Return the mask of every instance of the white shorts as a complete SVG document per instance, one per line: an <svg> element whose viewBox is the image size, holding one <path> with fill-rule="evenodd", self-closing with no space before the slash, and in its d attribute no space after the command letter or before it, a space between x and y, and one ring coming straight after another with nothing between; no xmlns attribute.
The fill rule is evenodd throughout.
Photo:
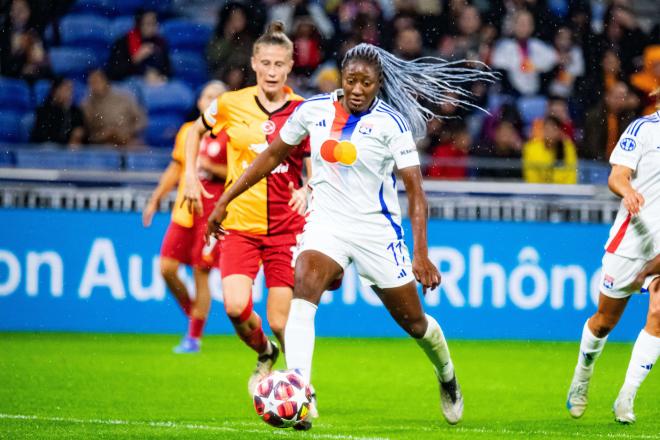
<svg viewBox="0 0 660 440"><path fill-rule="evenodd" d="M616 299L625 298L635 293L647 293L649 285L659 275L653 275L646 278L640 291L633 290L630 286L639 272L647 261L643 259L633 259L606 252L602 260L602 268L600 284L600 291L607 296Z"/></svg>
<svg viewBox="0 0 660 440"><path fill-rule="evenodd" d="M380 239L365 235L357 237L341 237L330 228L320 224L307 223L298 243L294 258L302 252L308 250L318 251L331 258L344 269L353 261L363 284L383 288L392 288L401 286L415 280L412 270L411 261L408 250L403 240L397 240L389 241L381 237Z"/></svg>

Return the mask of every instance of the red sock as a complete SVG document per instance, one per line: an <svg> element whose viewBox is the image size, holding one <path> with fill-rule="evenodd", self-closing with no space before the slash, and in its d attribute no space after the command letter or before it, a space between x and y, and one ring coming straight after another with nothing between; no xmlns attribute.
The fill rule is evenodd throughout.
<svg viewBox="0 0 660 440"><path fill-rule="evenodd" d="M246 328L240 328L235 325L236 330L239 337L242 340L251 348L259 354L264 353L268 347L268 339L263 331L262 324L260 317L255 313L258 320L258 324L256 328L252 329ZM232 320L235 324L239 324L238 319Z"/></svg>
<svg viewBox="0 0 660 440"><path fill-rule="evenodd" d="M188 336L192 338L196 338L198 339L202 337L205 324L207 318L198 318L190 317L189 323Z"/></svg>

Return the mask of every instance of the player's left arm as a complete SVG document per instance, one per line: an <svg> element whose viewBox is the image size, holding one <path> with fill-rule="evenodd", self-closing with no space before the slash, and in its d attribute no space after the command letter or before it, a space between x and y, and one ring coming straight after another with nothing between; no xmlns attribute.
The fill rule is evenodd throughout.
<svg viewBox="0 0 660 440"><path fill-rule="evenodd" d="M309 189L307 183L311 178L312 169L311 164L311 158L308 156L303 159L303 162L306 176L303 176L303 184L300 188L296 189L293 182L289 182L289 188L291 195L288 205L296 212L300 215L304 215L307 208L307 200L309 193Z"/></svg>
<svg viewBox="0 0 660 440"><path fill-rule="evenodd" d="M635 278L631 286L636 290L639 290L642 286L647 276L653 275L660 274L660 254L654 258L646 263L642 268Z"/></svg>
<svg viewBox="0 0 660 440"><path fill-rule="evenodd" d="M208 220L207 236L212 235L223 235L224 231L220 225L226 216L226 208L231 201L260 181L265 177L282 162L283 162L295 146L285 143L278 134L272 143L260 154L255 159L252 163L237 180L222 194Z"/></svg>
<svg viewBox="0 0 660 440"><path fill-rule="evenodd" d="M428 205L422 185L422 178L421 169L418 165L404 168L399 171L407 193L409 208L409 217L411 221L414 245L413 250L412 270L417 280L422 284L424 294L428 288L434 289L440 285L441 277L438 268L431 262L428 256L427 232Z"/></svg>

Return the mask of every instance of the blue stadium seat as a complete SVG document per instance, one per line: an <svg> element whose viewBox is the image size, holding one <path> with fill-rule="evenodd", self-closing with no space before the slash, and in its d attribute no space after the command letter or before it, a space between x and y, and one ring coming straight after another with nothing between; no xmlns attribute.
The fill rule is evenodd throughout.
<svg viewBox="0 0 660 440"><path fill-rule="evenodd" d="M131 95L140 105L144 106L143 90L143 80L139 77L130 77L120 82L115 82L111 85L118 91L123 92Z"/></svg>
<svg viewBox="0 0 660 440"><path fill-rule="evenodd" d="M153 86L145 85L143 88L144 103L150 115L157 113L162 114L169 113L182 116L190 110L194 100L194 95L191 89L183 83L175 80L159 86Z"/></svg>
<svg viewBox="0 0 660 440"><path fill-rule="evenodd" d="M211 36L213 30L211 25L180 19L173 19L164 23L161 28L161 33L167 41L170 47L174 49L191 50L199 51L204 49Z"/></svg>
<svg viewBox="0 0 660 440"><path fill-rule="evenodd" d="M7 149L4 149L0 150L0 167L13 167L15 164L14 154L13 151Z"/></svg>
<svg viewBox="0 0 660 440"><path fill-rule="evenodd" d="M31 133L33 129L35 120L35 115L33 112L29 112L22 115L20 119L20 130L19 135L20 141L25 143L29 142Z"/></svg>
<svg viewBox="0 0 660 440"><path fill-rule="evenodd" d="M116 171L120 170L121 164L121 155L118 151L104 150L93 150L71 151L47 149L21 149L16 151L16 166L23 168L57 169L61 170L72 169L83 169Z"/></svg>
<svg viewBox="0 0 660 440"><path fill-rule="evenodd" d="M145 136L148 144L155 147L173 148L174 139L180 127L184 123L184 118L176 115L155 115L149 117L149 124L147 128Z"/></svg>
<svg viewBox="0 0 660 440"><path fill-rule="evenodd" d="M7 78L0 78L0 111L8 110L16 112L24 112L32 109L32 104L30 90L27 84L22 80Z"/></svg>
<svg viewBox="0 0 660 440"><path fill-rule="evenodd" d="M171 154L169 150L162 151L156 150L157 151L139 152L135 152L127 153L125 165L127 170L134 171L162 171L167 167L171 160Z"/></svg>
<svg viewBox="0 0 660 440"><path fill-rule="evenodd" d="M89 70L96 68L101 67L101 62L95 52L89 49L66 47L56 47L50 49L49 53L53 70L56 74L79 79L83 79Z"/></svg>
<svg viewBox="0 0 660 440"><path fill-rule="evenodd" d="M68 15L63 18L60 23L60 35L62 45L90 48L94 50L105 49L106 51L111 43L110 26L109 20L101 16L88 14L81 14L79 15Z"/></svg>
<svg viewBox="0 0 660 440"><path fill-rule="evenodd" d="M52 83L48 80L38 80L34 86L34 97L36 106L42 105L45 101L50 91ZM73 79L74 93L74 103L79 106L83 100L87 96L88 92L86 83L78 80Z"/></svg>
<svg viewBox="0 0 660 440"><path fill-rule="evenodd" d="M20 113L8 111L0 111L0 142L17 143L22 142L21 124L20 124L22 115Z"/></svg>
<svg viewBox="0 0 660 440"><path fill-rule="evenodd" d="M110 27L110 32L111 38L113 42L128 33L134 26L135 21L133 16L121 16L116 18L111 22Z"/></svg>
<svg viewBox="0 0 660 440"><path fill-rule="evenodd" d="M524 96L519 98L517 102L518 110L525 125L531 124L535 119L545 117L547 106L547 98L539 95L540 96Z"/></svg>
<svg viewBox="0 0 660 440"><path fill-rule="evenodd" d="M145 8L146 4L145 0L113 0L110 4L111 13L115 16L133 15L140 9Z"/></svg>
<svg viewBox="0 0 660 440"><path fill-rule="evenodd" d="M175 77L196 88L208 80L208 75L206 62L202 56L195 52L181 51L174 51L171 55L170 59Z"/></svg>

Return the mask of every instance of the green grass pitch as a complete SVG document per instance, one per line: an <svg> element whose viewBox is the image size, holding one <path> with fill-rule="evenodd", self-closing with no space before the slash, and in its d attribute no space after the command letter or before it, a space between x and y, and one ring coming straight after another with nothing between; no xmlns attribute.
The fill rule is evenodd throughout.
<svg viewBox="0 0 660 440"><path fill-rule="evenodd" d="M637 425L621 427L613 421L611 406L625 373L632 345L609 343L597 365L590 392L590 405L583 419L571 420L563 404L576 357L577 343L544 343L497 341L449 341L465 397L464 421L456 427L445 424L439 411L437 386L430 365L416 345L409 339L317 339L314 363L314 382L319 398L320 416L311 432L273 429L257 418L246 390L247 379L256 357L234 336L207 336L201 355L172 355L171 349L178 341L176 336L2 333L0 337L0 438L54 439L83 438L308 439L478 439L503 438L540 439L643 439L660 438L660 377L652 372L640 391L636 403ZM284 361L280 360L277 368L284 368Z"/></svg>

